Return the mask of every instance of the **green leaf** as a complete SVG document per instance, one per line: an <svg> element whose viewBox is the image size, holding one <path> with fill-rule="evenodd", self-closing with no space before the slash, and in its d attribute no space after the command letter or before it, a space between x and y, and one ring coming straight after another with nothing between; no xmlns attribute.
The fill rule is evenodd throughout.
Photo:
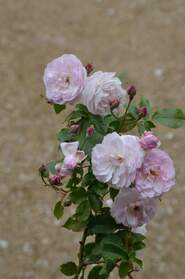
<svg viewBox="0 0 185 279"><path fill-rule="evenodd" d="M142 97L140 103L140 107L146 107L148 115L149 114L152 112L152 106L149 100L144 97Z"/></svg>
<svg viewBox="0 0 185 279"><path fill-rule="evenodd" d="M119 190L112 188L110 188L110 196L113 201L118 194L119 192Z"/></svg>
<svg viewBox="0 0 185 279"><path fill-rule="evenodd" d="M121 279L125 278L127 275L129 271L129 266L128 262L121 262L119 269L119 275Z"/></svg>
<svg viewBox="0 0 185 279"><path fill-rule="evenodd" d="M63 263L60 267L60 270L63 274L67 276L71 276L75 274L76 274L77 270L77 267L75 263L73 262L68 262L64 264Z"/></svg>
<svg viewBox="0 0 185 279"><path fill-rule="evenodd" d="M55 206L54 209L54 215L58 220L62 217L64 212L64 208L61 201L58 201Z"/></svg>
<svg viewBox="0 0 185 279"><path fill-rule="evenodd" d="M101 266L96 266L92 268L88 276L88 279L106 279L108 278L107 275L100 275L100 272L102 268Z"/></svg>
<svg viewBox="0 0 185 279"><path fill-rule="evenodd" d="M116 245L122 248L123 248L122 239L118 234L110 234L108 235L107 235L103 238L101 242L101 246L103 246L105 244L111 244Z"/></svg>
<svg viewBox="0 0 185 279"><path fill-rule="evenodd" d="M137 118L138 120L138 109L135 105L131 105L128 110L128 115L136 120Z"/></svg>
<svg viewBox="0 0 185 279"><path fill-rule="evenodd" d="M139 134L141 135L146 131L151 131L152 128L155 128L155 126L153 122L149 120L144 119L139 122L137 124Z"/></svg>
<svg viewBox="0 0 185 279"><path fill-rule="evenodd" d="M78 204L86 200L87 200L87 194L85 189L81 187L80 188L74 189L72 193L70 195L71 199L73 203L77 203Z"/></svg>
<svg viewBox="0 0 185 279"><path fill-rule="evenodd" d="M90 231L94 234L100 233L107 234L114 232L118 227L113 218L109 215L99 215L95 216L92 216L89 223L89 227Z"/></svg>
<svg viewBox="0 0 185 279"><path fill-rule="evenodd" d="M185 113L180 109L176 109L171 108L167 109L160 109L154 113L152 117L154 121L156 121L160 123L160 124L170 128L177 128L181 127L184 123L185 119Z"/></svg>
<svg viewBox="0 0 185 279"><path fill-rule="evenodd" d="M140 259L136 257L135 257L133 261L141 268L143 268L143 261Z"/></svg>
<svg viewBox="0 0 185 279"><path fill-rule="evenodd" d="M57 114L58 114L67 107L63 104L62 105L58 104L54 104L54 109L56 113Z"/></svg>
<svg viewBox="0 0 185 279"><path fill-rule="evenodd" d="M91 184L92 188L91 186L92 191L99 195L104 195L108 192L108 188L107 184L103 183L100 182L95 179L95 180L91 182Z"/></svg>
<svg viewBox="0 0 185 279"><path fill-rule="evenodd" d="M90 194L89 196L89 200L91 208L93 209L95 213L99 212L101 210L102 206L103 205L101 200L99 199L98 195L94 194Z"/></svg>
<svg viewBox="0 0 185 279"><path fill-rule="evenodd" d="M63 128L57 135L57 139L61 142L65 142L70 141L73 139L73 136L70 129L68 128Z"/></svg>
<svg viewBox="0 0 185 279"><path fill-rule="evenodd" d="M73 217L68 218L68 219L63 226L65 228L69 230L71 230L75 232L77 232L81 231L86 227L87 223L86 221L80 222L76 215L71 216Z"/></svg>
<svg viewBox="0 0 185 279"><path fill-rule="evenodd" d="M93 135L89 137L86 137L86 138L83 144L83 151L84 149L86 156L87 154L90 159L91 157L92 148L96 145L96 144L101 143L103 139L103 135L99 133L96 131L94 131Z"/></svg>
<svg viewBox="0 0 185 279"><path fill-rule="evenodd" d="M86 200L81 203L79 205L76 210L76 214L77 218L80 222L82 222L86 221L89 217L91 211L90 209L90 205L88 200Z"/></svg>
<svg viewBox="0 0 185 279"><path fill-rule="evenodd" d="M53 161L50 161L47 165L47 167L48 171L52 173L53 174L55 174L56 173L55 166L59 161L51 160Z"/></svg>
<svg viewBox="0 0 185 279"><path fill-rule="evenodd" d="M105 259L109 259L113 260L122 259L126 261L128 260L128 256L126 251L124 251L122 247L118 246L113 243L105 243L102 247L102 254Z"/></svg>
<svg viewBox="0 0 185 279"><path fill-rule="evenodd" d="M92 242L88 243L87 243L84 248L84 256L87 260L96 262L97 261L101 258L101 253L100 255L99 249L95 249L98 248L100 248L98 247L100 246L96 247L96 243Z"/></svg>
<svg viewBox="0 0 185 279"><path fill-rule="evenodd" d="M91 113L90 117L90 121L92 125L93 124L95 128L95 130L99 133L104 135L105 133L106 135L107 129L108 127L106 122L103 117L102 117L98 115L92 115Z"/></svg>

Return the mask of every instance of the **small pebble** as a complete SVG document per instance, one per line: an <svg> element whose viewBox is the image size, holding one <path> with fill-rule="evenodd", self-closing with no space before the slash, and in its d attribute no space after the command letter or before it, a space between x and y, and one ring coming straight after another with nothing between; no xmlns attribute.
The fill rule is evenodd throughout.
<svg viewBox="0 0 185 279"><path fill-rule="evenodd" d="M4 249L8 248L9 244L10 243L6 240L0 239L0 249Z"/></svg>
<svg viewBox="0 0 185 279"><path fill-rule="evenodd" d="M154 71L154 75L158 78L162 78L164 74L164 69L160 68L156 68Z"/></svg>

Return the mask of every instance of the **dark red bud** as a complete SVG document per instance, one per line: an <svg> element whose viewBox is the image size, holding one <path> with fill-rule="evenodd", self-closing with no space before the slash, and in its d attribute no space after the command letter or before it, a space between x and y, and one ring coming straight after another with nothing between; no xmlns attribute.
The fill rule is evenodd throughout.
<svg viewBox="0 0 185 279"><path fill-rule="evenodd" d="M52 176L51 176L49 180L50 180L51 185L60 185L61 183L61 177L58 175L54 175Z"/></svg>
<svg viewBox="0 0 185 279"><path fill-rule="evenodd" d="M132 86L129 86L127 90L127 94L129 95L130 100L132 100L136 94L136 90L135 86L131 85Z"/></svg>
<svg viewBox="0 0 185 279"><path fill-rule="evenodd" d="M87 136L92 136L95 130L96 129L92 126L91 126L87 128Z"/></svg>
<svg viewBox="0 0 185 279"><path fill-rule="evenodd" d="M143 107L138 108L138 113L143 117L147 116L148 112L147 113L147 108L143 106Z"/></svg>
<svg viewBox="0 0 185 279"><path fill-rule="evenodd" d="M90 74L94 69L93 65L89 63L85 66L87 73L87 75L91 75Z"/></svg>
<svg viewBox="0 0 185 279"><path fill-rule="evenodd" d="M118 107L120 103L120 101L116 98L115 98L110 102L110 106L111 110L112 110Z"/></svg>
<svg viewBox="0 0 185 279"><path fill-rule="evenodd" d="M70 126L70 129L73 134L78 134L80 131L80 125L78 124L74 124Z"/></svg>

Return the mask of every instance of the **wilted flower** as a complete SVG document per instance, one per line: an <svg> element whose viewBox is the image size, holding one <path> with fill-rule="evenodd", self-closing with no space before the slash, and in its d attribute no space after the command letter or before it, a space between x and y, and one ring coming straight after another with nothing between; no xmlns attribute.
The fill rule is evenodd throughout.
<svg viewBox="0 0 185 279"><path fill-rule="evenodd" d="M135 180L136 170L141 167L143 160L144 156L144 152L139 143L138 137L129 135L123 135L121 136L115 132L105 136L102 143L95 146L92 151L92 169L94 174L98 180L105 183L109 183L110 187L117 188L129 187L131 183Z"/></svg>
<svg viewBox="0 0 185 279"><path fill-rule="evenodd" d="M139 141L143 149L149 149L156 148L160 146L160 141L153 133L149 131L145 131L144 134Z"/></svg>
<svg viewBox="0 0 185 279"><path fill-rule="evenodd" d="M113 100L117 99L118 103L119 101L120 106L126 103L127 101L127 94L125 90L121 87L121 83L120 78L116 77L116 73L99 71L94 73L94 74L87 78L87 82L84 90L82 96L82 103L87 106L88 110L92 113L98 115L105 115L109 113L110 113L111 109L110 105Z"/></svg>
<svg viewBox="0 0 185 279"><path fill-rule="evenodd" d="M137 189L143 197L152 197L159 196L163 193L169 191L171 187L175 184L175 171L172 159L171 159L167 153L159 149L151 149L145 156L144 161L142 167L137 171L136 182L136 187Z"/></svg>
<svg viewBox="0 0 185 279"><path fill-rule="evenodd" d="M63 104L68 103L72 104L79 100L85 85L86 77L87 73L81 62L75 55L69 54L65 54L60 57L55 59L47 65L44 74L44 81L46 89L46 95L48 100L53 103L59 104Z"/></svg>
<svg viewBox="0 0 185 279"><path fill-rule="evenodd" d="M61 149L65 157L62 165L63 169L69 170L73 170L77 165L83 161L86 157L85 153L82 151L78 150L79 144L79 142L65 142L60 144Z"/></svg>
<svg viewBox="0 0 185 279"><path fill-rule="evenodd" d="M116 198L112 206L111 210L111 214L114 218L118 224L122 224L125 226L132 228L136 228L143 225L144 224L148 223L154 215L156 211L156 200L154 199L144 198L138 193L136 189L132 188L128 188L121 191L120 192Z"/></svg>

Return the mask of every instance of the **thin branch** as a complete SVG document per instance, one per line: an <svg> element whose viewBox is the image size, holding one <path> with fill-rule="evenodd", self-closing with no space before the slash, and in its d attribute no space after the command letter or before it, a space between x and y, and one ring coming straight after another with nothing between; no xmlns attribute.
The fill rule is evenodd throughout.
<svg viewBox="0 0 185 279"><path fill-rule="evenodd" d="M76 275L75 275L74 279L78 279L80 274L82 270L84 265L83 261L84 247L86 240L88 232L88 229L86 228L83 233L82 240L80 242L80 246L79 257L78 255L79 259L79 263Z"/></svg>

